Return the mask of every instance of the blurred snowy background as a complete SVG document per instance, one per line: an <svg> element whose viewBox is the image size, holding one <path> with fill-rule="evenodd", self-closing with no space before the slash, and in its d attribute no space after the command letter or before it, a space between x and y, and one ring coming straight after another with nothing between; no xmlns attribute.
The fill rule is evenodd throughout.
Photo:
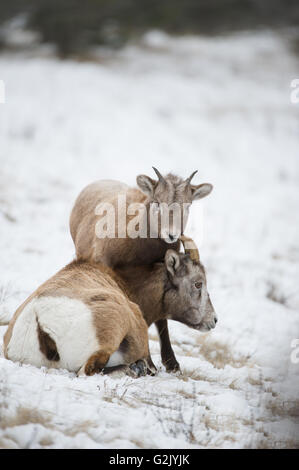
<svg viewBox="0 0 299 470"><path fill-rule="evenodd" d="M150 328L150 346L159 371L158 376L138 379L110 377L77 378L66 371L42 370L4 360L1 348L5 326L0 327L0 447L15 448L143 448L232 447L250 448L299 447L299 365L291 362L292 340L299 337L299 106L290 102L291 80L299 77L298 31L299 17L297 2L287 1L261 2L217 2L189 1L190 11L179 11L178 2L165 2L164 16L156 1L129 2L124 2L120 13L116 2L93 1L93 10L84 9L75 1L39 1L13 1L0 7L0 78L6 85L6 104L0 104L0 217L1 223L0 320L8 320L23 300L40 284L75 257L68 226L70 210L79 191L89 182L102 178L116 178L133 185L138 173L153 175L152 164L163 173L170 171L186 177L197 168L196 182L212 182L215 190L207 199L192 206L187 233L199 242L202 259L207 269L210 294L219 318L216 330L203 335L180 324L170 323L171 338L183 372L182 377L166 374L160 361L156 329ZM203 239L197 223L204 208Z"/></svg>

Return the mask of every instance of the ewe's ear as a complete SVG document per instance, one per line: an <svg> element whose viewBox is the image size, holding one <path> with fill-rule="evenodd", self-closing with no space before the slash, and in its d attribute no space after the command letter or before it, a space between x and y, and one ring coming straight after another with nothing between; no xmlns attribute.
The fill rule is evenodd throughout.
<svg viewBox="0 0 299 470"><path fill-rule="evenodd" d="M153 196L154 192L155 184L156 186L156 181L149 177L145 175L138 175L136 179L137 183L137 184L143 193L149 196Z"/></svg>
<svg viewBox="0 0 299 470"><path fill-rule="evenodd" d="M205 184L195 185L191 185L192 195L192 199L193 201L196 200L203 198L210 194L213 189L213 187L212 185L208 183L203 183Z"/></svg>
<svg viewBox="0 0 299 470"><path fill-rule="evenodd" d="M174 276L176 272L180 265L180 258L178 252L174 251L176 250L168 249L165 256L165 264L166 268L171 275Z"/></svg>

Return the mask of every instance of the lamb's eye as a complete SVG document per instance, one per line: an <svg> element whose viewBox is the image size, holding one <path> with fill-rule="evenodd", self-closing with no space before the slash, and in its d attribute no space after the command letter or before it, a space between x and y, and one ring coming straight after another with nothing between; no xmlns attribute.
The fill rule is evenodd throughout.
<svg viewBox="0 0 299 470"><path fill-rule="evenodd" d="M195 285L196 288L200 290L202 289L202 283L200 282L196 282Z"/></svg>

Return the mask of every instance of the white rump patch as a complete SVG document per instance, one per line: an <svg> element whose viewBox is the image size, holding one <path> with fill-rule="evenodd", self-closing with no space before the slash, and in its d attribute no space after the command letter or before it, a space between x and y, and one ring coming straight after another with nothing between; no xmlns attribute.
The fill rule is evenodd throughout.
<svg viewBox="0 0 299 470"><path fill-rule="evenodd" d="M34 299L26 306L19 316L14 326L11 339L8 345L7 352L8 358L14 361L31 364L39 367L43 366L66 369L70 371L77 372L88 359L93 354L99 349L99 343L97 339L95 330L92 320L92 312L82 301L65 297L40 297ZM37 332L37 317L40 326L43 331L49 334L51 338L55 341L60 358L60 361L49 361L40 350Z"/></svg>

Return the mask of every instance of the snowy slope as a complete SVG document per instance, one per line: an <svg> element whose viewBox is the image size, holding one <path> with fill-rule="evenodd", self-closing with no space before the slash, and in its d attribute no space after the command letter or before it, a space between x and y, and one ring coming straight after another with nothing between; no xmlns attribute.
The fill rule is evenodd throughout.
<svg viewBox="0 0 299 470"><path fill-rule="evenodd" d="M19 448L96 448L279 447L299 446L299 365L291 362L291 341L299 336L299 146L299 106L290 103L290 81L298 76L298 63L281 38L269 33L210 39L191 38L172 39L158 32L146 35L142 46L130 46L117 54L94 63L59 61L52 57L0 56L0 78L6 82L6 105L0 105L0 218L1 224L0 319L10 318L20 303L42 282L73 258L74 251L68 228L68 217L75 198L84 185L98 178L116 178L133 185L138 173L152 174L152 164L162 172L173 171L185 177L198 168L197 182L213 182L215 190L204 202L193 205L187 232L198 242L207 271L210 294L219 318L216 330L207 334L201 334L177 323L170 324L172 342L183 371L183 376L168 375L161 365L155 328L150 329L151 349L160 373L154 378L103 377L79 378L65 371L42 370L6 361L0 353L0 447ZM1 346L5 327L0 327Z"/></svg>

